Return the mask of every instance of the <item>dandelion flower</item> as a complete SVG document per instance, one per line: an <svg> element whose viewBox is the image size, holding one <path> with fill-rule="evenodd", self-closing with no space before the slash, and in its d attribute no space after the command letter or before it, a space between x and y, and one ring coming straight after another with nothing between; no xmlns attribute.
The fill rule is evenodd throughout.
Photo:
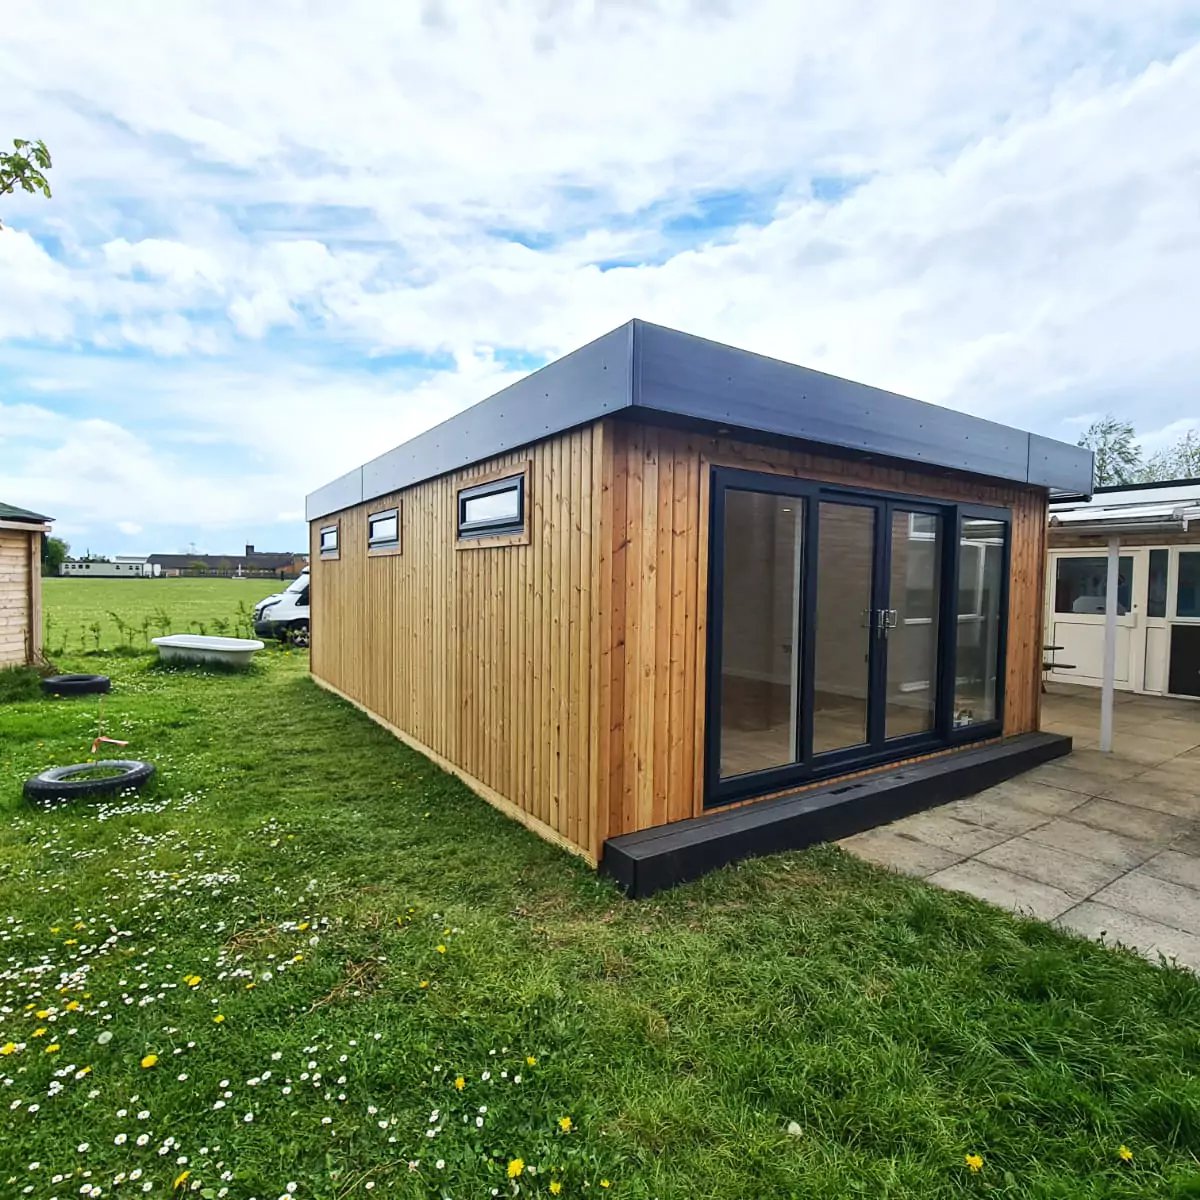
<svg viewBox="0 0 1200 1200"><path fill-rule="evenodd" d="M611 1182L607 1179L601 1179L599 1182L601 1188L605 1189L609 1189L611 1186Z"/></svg>
<svg viewBox="0 0 1200 1200"><path fill-rule="evenodd" d="M446 954L446 948L444 944L439 944L436 948L436 952L440 954Z"/></svg>
<svg viewBox="0 0 1200 1200"><path fill-rule="evenodd" d="M200 984L202 980L201 976L197 974L192 974L184 977L184 981L189 988L194 988Z"/></svg>
<svg viewBox="0 0 1200 1200"><path fill-rule="evenodd" d="M1128 1162L1132 1160L1133 1154L1129 1147L1123 1144L1118 1149L1117 1153L1119 1158L1124 1162Z"/></svg>
<svg viewBox="0 0 1200 1200"><path fill-rule="evenodd" d="M561 1194L563 1185L559 1180L552 1180L549 1185L549 1191L554 1195Z"/></svg>
<svg viewBox="0 0 1200 1200"><path fill-rule="evenodd" d="M58 1043L50 1043L45 1049L45 1053L52 1054L57 1052L61 1049L61 1045Z"/></svg>
<svg viewBox="0 0 1200 1200"><path fill-rule="evenodd" d="M1 1046L0 1047L0 1056L9 1056L13 1054L17 1051L17 1047L15 1043L10 1041Z"/></svg>
<svg viewBox="0 0 1200 1200"><path fill-rule="evenodd" d="M520 1176L524 1171L525 1167L524 1160L518 1157L513 1159L508 1163L507 1172L508 1179L514 1179Z"/></svg>
<svg viewBox="0 0 1200 1200"><path fill-rule="evenodd" d="M420 980L418 986L421 989L427 989L429 986L429 980Z"/></svg>
<svg viewBox="0 0 1200 1200"><path fill-rule="evenodd" d="M39 1027L33 1031L32 1037L42 1037L47 1033L47 1029L44 1027Z"/></svg>
<svg viewBox="0 0 1200 1200"><path fill-rule="evenodd" d="M562 1132L567 1133L571 1131L573 1127L573 1123L570 1116L564 1116L559 1118L558 1125Z"/></svg>
<svg viewBox="0 0 1200 1200"><path fill-rule="evenodd" d="M983 1159L980 1155L968 1153L965 1157L965 1162L972 1173L977 1173L983 1168Z"/></svg>
<svg viewBox="0 0 1200 1200"><path fill-rule="evenodd" d="M225 1018L223 1014L217 1013L213 1018L213 1022L219 1024L224 1022Z"/></svg>
<svg viewBox="0 0 1200 1200"><path fill-rule="evenodd" d="M461 1075L458 1075L454 1081L454 1086L458 1091L462 1091L465 1088L466 1084L465 1078Z"/></svg>
<svg viewBox="0 0 1200 1200"><path fill-rule="evenodd" d="M158 1061L158 1055L154 1053L148 1053L140 1060L140 1064L143 1069L148 1069L154 1067Z"/></svg>
<svg viewBox="0 0 1200 1200"><path fill-rule="evenodd" d="M534 1067L537 1063L537 1058L531 1055L526 1057L525 1061L529 1067Z"/></svg>
<svg viewBox="0 0 1200 1200"><path fill-rule="evenodd" d="M190 1170L184 1169L175 1179L172 1185L173 1189L178 1189L185 1184L190 1175Z"/></svg>

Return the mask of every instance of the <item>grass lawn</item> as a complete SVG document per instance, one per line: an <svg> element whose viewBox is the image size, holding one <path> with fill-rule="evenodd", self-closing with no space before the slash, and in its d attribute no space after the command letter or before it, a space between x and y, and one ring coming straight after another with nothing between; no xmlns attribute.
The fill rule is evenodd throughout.
<svg viewBox="0 0 1200 1200"><path fill-rule="evenodd" d="M379 1196L748 1197L1200 1197L1200 982L915 882L887 875L831 849L757 860L648 902L629 903L580 863L535 838L306 678L304 654L270 648L247 676L157 671L146 656L71 657L59 665L113 674L102 712L107 732L160 767L156 789L128 800L35 812L22 806L20 782L43 766L84 760L102 711L96 697L0 705L0 1100L0 1196L169 1195L246 1198Z"/></svg>
<svg viewBox="0 0 1200 1200"><path fill-rule="evenodd" d="M264 596L287 588L287 581L211 578L151 579L108 579L50 578L43 581L46 652L53 658L124 646L147 647L149 638L165 632L185 633L198 632L201 625L208 634L238 634L234 626ZM123 633L116 617L132 630Z"/></svg>

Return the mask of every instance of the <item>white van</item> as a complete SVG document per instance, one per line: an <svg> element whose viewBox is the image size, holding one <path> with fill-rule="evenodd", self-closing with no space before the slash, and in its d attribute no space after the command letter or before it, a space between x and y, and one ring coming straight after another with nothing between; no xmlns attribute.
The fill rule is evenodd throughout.
<svg viewBox="0 0 1200 1200"><path fill-rule="evenodd" d="M260 601L253 609L254 630L257 636L304 644L308 643L310 610L309 605L309 571L306 567L284 592L271 595Z"/></svg>

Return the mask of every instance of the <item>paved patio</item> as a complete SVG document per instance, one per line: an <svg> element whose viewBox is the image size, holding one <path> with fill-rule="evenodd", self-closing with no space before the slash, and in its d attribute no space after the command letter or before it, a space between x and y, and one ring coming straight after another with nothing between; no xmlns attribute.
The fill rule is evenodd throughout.
<svg viewBox="0 0 1200 1200"><path fill-rule="evenodd" d="M1161 954L1200 972L1200 703L1116 694L1114 751L1106 756L1096 749L1099 733L1099 690L1052 684L1044 699L1043 728L1073 736L1074 753L970 798L920 813L846 839L841 845L867 860L1106 941L1133 947L1154 960Z"/></svg>

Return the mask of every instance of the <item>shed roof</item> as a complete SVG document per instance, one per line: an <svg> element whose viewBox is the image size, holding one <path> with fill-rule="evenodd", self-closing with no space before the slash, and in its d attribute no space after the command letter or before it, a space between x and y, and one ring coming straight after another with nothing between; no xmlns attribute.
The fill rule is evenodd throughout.
<svg viewBox="0 0 1200 1200"><path fill-rule="evenodd" d="M52 522L53 518L32 512L28 510L0 502L0 520L23 523L40 524Z"/></svg>
<svg viewBox="0 0 1200 1200"><path fill-rule="evenodd" d="M306 509L309 521L610 415L626 412L745 436L819 444L850 452L1044 487L1062 495L1091 495L1093 458L1090 451L973 416L635 319L309 494Z"/></svg>

